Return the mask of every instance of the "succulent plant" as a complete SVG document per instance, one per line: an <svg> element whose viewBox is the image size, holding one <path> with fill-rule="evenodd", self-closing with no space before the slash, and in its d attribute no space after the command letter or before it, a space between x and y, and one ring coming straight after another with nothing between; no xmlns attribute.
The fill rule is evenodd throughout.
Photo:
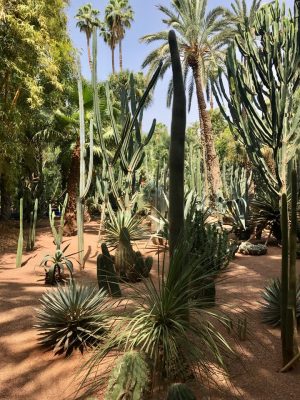
<svg viewBox="0 0 300 400"><path fill-rule="evenodd" d="M263 322L274 327L279 326L281 321L280 309L281 297L281 283L279 279L273 279L266 285L262 294L263 301L262 304L262 314ZM296 311L296 317L298 321L300 317L300 285L298 284L297 292Z"/></svg>
<svg viewBox="0 0 300 400"><path fill-rule="evenodd" d="M70 355L74 349L78 349L82 352L87 348L94 345L101 340L101 336L106 330L105 326L106 316L104 311L106 294L104 290L98 291L96 288L76 283L72 280L67 286L60 286L44 293L40 300L41 305L37 312L35 328L39 331L39 343L43 346L54 351L55 354L63 354Z"/></svg>
<svg viewBox="0 0 300 400"><path fill-rule="evenodd" d="M142 400L148 385L149 377L149 369L142 355L137 351L128 351L118 359L116 364L112 371L109 381L107 390L105 394L104 400L116 400L120 399L127 400Z"/></svg>
<svg viewBox="0 0 300 400"><path fill-rule="evenodd" d="M56 249L54 256L46 255L39 265L44 267L46 274L45 279L45 283L53 285L57 283L62 282L66 279L64 272L66 267L72 278L73 268L73 263L68 257L64 255L63 251Z"/></svg>
<svg viewBox="0 0 300 400"><path fill-rule="evenodd" d="M119 285L119 281L115 271L114 262L105 243L102 243L101 247L102 249L102 254L98 255L97 260L97 275L98 285L100 290L102 289L114 297L121 297L121 291Z"/></svg>
<svg viewBox="0 0 300 400"><path fill-rule="evenodd" d="M245 241L244 243L243 241L239 247L239 253L246 255L254 255L258 256L261 255L265 255L267 252L267 246L263 244L253 244L249 242Z"/></svg>

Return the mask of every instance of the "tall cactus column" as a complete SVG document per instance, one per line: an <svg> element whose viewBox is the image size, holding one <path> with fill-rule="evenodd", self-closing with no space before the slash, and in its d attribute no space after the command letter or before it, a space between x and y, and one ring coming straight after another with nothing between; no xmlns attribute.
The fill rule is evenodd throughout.
<svg viewBox="0 0 300 400"><path fill-rule="evenodd" d="M171 138L169 156L169 242L170 256L172 257L175 248L179 238L180 233L184 225L184 155L185 141L186 119L186 101L184 84L183 80L181 64L175 32L171 30L168 37L171 56L173 79L173 88L174 88L172 113L171 134Z"/></svg>
<svg viewBox="0 0 300 400"><path fill-rule="evenodd" d="M93 119L90 120L90 130L89 134L90 138L89 149L90 155L88 171L87 177L86 179L85 164L85 124L84 111L83 90L82 85L81 72L79 71L78 83L79 105L80 133L80 174L79 195L77 199L76 205L77 213L77 225L78 245L79 259L81 267L83 269L84 253L84 200L88 192L91 183L93 166ZM94 50L94 52L94 58L96 55ZM96 64L94 63L95 57L92 64ZM94 48L96 45L94 42ZM94 76L95 71L93 71Z"/></svg>
<svg viewBox="0 0 300 400"><path fill-rule="evenodd" d="M297 273L296 272L296 253L297 231L297 174L296 170L292 170L291 191L291 225L289 231L289 220L287 198L286 192L282 194L281 209L282 244L282 278L281 313L281 330L282 352L284 371L288 369L287 366L299 357L299 352L297 340L296 304Z"/></svg>

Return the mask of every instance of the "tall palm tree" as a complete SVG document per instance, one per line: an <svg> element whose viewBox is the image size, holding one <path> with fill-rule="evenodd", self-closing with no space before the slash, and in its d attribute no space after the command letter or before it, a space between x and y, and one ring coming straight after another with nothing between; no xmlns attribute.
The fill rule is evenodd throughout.
<svg viewBox="0 0 300 400"><path fill-rule="evenodd" d="M111 51L112 69L112 73L115 74L115 49L118 41L116 35L116 33L112 30L110 28L107 24L106 22L101 25L100 31L100 35L103 37L105 43L110 47Z"/></svg>
<svg viewBox="0 0 300 400"><path fill-rule="evenodd" d="M224 57L224 50L228 42L232 37L232 33L226 29L228 24L224 18L224 8L218 7L207 13L207 0L171 0L171 7L158 6L159 10L164 14L163 22L170 28L174 29L177 34L179 48L183 65L183 69L185 84L188 80L190 70L192 75L188 85L188 90L191 97L195 86L198 105L200 124L202 128L203 141L205 145L205 158L207 169L207 180L209 191L209 197L213 202L221 187L220 170L218 157L215 148L211 119L206 107L205 90L208 76L210 75L211 64L222 64ZM144 61L143 67L149 66L151 73L161 59L165 62L162 71L163 75L170 66L170 56L168 42L168 31L163 31L142 37L141 41L147 43L159 41L163 42L161 46L151 52ZM169 94L172 94L172 84L169 87Z"/></svg>
<svg viewBox="0 0 300 400"><path fill-rule="evenodd" d="M122 45L122 41L124 38L126 29L131 27L131 23L134 18L134 13L130 5L127 0L110 0L105 10L105 18L107 25L112 33L113 37L115 37L117 42L119 45L119 57L120 71L122 71L123 65Z"/></svg>
<svg viewBox="0 0 300 400"><path fill-rule="evenodd" d="M75 18L78 20L76 26L79 27L80 31L85 33L87 42L88 58L89 64L92 71L92 63L90 45L90 41L94 26L99 27L100 27L101 23L98 17L100 13L98 10L92 8L92 5L89 3L85 5L81 7L80 7Z"/></svg>

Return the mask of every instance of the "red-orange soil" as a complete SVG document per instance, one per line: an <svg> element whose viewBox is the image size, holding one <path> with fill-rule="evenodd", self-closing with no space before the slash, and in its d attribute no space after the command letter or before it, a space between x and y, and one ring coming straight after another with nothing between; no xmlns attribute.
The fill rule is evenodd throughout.
<svg viewBox="0 0 300 400"><path fill-rule="evenodd" d="M38 228L36 251L23 255L23 261L29 261L20 269L15 268L16 229L10 225L5 228L0 227L0 311L0 400L61 400L68 399L74 390L74 375L82 363L83 358L80 353L74 353L70 358L58 357L49 352L45 352L37 345L37 332L33 329L35 309L39 304L39 299L47 287L44 284L44 271L38 265L44 255L55 250L49 228ZM246 341L236 340L236 348L241 360L232 360L229 366L232 386L220 380L223 392L204 393L200 385L195 384L191 385L197 393L199 399L214 399L279 400L300 399L300 366L288 373L280 373L281 357L280 330L269 327L261 323L260 304L260 293L267 280L280 275L280 249L270 247L266 256L248 256L238 255L229 267L224 280L218 285L217 296L220 300L221 307L234 317L243 318L246 314L250 333ZM85 281L96 281L97 233L97 224L92 222L86 225L85 234L85 250L88 258L83 272L76 272L76 278ZM76 237L65 238L65 243L71 243L67 253L76 252ZM147 255L155 252L153 246L146 247L144 242L139 247L142 252ZM155 264L151 273L155 274ZM298 268L300 273L300 264L298 260Z"/></svg>

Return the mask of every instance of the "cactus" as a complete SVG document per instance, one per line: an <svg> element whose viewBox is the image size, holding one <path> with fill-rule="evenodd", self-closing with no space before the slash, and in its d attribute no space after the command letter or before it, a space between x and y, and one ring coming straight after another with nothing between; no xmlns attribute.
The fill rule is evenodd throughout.
<svg viewBox="0 0 300 400"><path fill-rule="evenodd" d="M145 398L145 393L148 387L149 375L149 369L142 355L136 351L128 351L118 359L116 364L111 373L109 380L108 386L103 400L116 400L120 399L127 400L141 400Z"/></svg>
<svg viewBox="0 0 300 400"><path fill-rule="evenodd" d="M299 137L297 129L300 117L300 112L293 112L292 107L300 76L300 52L299 11L295 6L295 16L290 13L286 15L284 3L281 7L277 0L261 7L257 13L254 25L256 40L253 40L252 26L240 31L240 36L237 36L236 43L229 48L226 59L226 65L230 97L228 95L221 74L213 85L213 92L222 111L229 124L231 130L236 137L236 131L246 150L248 155L271 193L278 195L286 191L287 167L289 160L293 159L297 150ZM272 163L267 163L263 153L263 148L271 148ZM243 55L243 61L238 60L239 54ZM225 99L226 107L221 103ZM225 111L228 106L229 114Z"/></svg>
<svg viewBox="0 0 300 400"><path fill-rule="evenodd" d="M170 256L172 257L176 246L178 242L180 233L184 225L184 169L185 147L186 113L186 100L185 91L180 58L175 31L171 30L168 37L171 57L173 77L173 105L172 109L171 138L169 156L169 244Z"/></svg>
<svg viewBox="0 0 300 400"><path fill-rule="evenodd" d="M297 333L296 310L297 287L296 266L296 251L297 236L296 232L297 228L297 199L298 195L297 188L297 171L293 169L291 179L291 221L290 232L289 229L289 218L287 198L286 192L282 194L281 203L281 218L282 240L282 263L281 280L282 284L281 303L281 337L282 345L283 369L298 353Z"/></svg>
<svg viewBox="0 0 300 400"><path fill-rule="evenodd" d="M18 242L17 250L16 263L16 267L18 268L22 266L22 262L23 244L23 198L21 198L20 201L20 226Z"/></svg>
<svg viewBox="0 0 300 400"><path fill-rule="evenodd" d="M102 254L98 255L97 260L97 277L99 289L104 289L108 293L114 297L121 297L121 291L119 285L118 278L116 274L112 257L111 257L106 244L102 243L101 247L102 251Z"/></svg>
<svg viewBox="0 0 300 400"><path fill-rule="evenodd" d="M196 400L196 396L194 394L185 384L179 383L174 383L169 387L166 400Z"/></svg>
<svg viewBox="0 0 300 400"><path fill-rule="evenodd" d="M63 236L64 224L64 220L68 199L68 194L66 194L63 205L60 212L60 221L58 229L56 228L55 223L55 213L52 209L52 207L50 203L49 205L49 220L54 240L55 245L57 250L60 250Z"/></svg>
<svg viewBox="0 0 300 400"><path fill-rule="evenodd" d="M35 245L36 229L37 216L38 206L38 199L35 199L34 208L34 209L30 214L30 223L29 227L28 236L26 247L26 251L31 251L33 250Z"/></svg>
<svg viewBox="0 0 300 400"><path fill-rule="evenodd" d="M153 263L153 258L150 256L146 257L145 259L143 258L141 253L139 252L135 252L136 257L135 264L135 270L138 275L138 276L142 276L146 278L148 277L152 267Z"/></svg>

